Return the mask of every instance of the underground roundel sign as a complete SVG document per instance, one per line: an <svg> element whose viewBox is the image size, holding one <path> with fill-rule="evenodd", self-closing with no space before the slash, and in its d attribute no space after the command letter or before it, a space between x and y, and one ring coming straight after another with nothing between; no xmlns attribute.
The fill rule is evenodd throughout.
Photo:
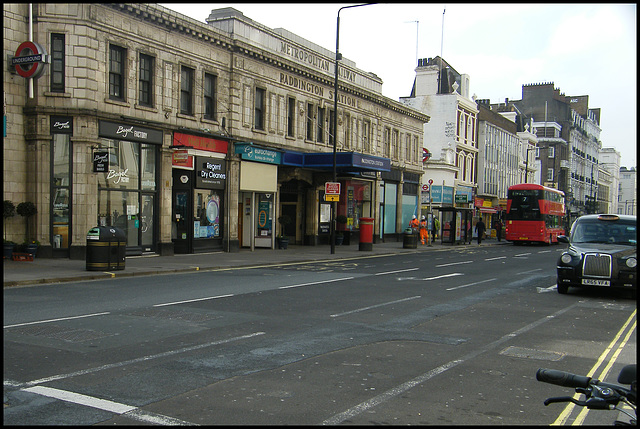
<svg viewBox="0 0 640 429"><path fill-rule="evenodd" d="M28 41L20 44L15 55L11 60L14 67L19 75L25 78L37 78L41 76L44 70L47 59L47 53L45 49L35 42Z"/></svg>

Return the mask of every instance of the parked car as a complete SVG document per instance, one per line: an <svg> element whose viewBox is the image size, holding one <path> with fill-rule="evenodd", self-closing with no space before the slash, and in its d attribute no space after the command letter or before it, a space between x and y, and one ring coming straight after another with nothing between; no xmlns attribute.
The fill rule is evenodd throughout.
<svg viewBox="0 0 640 429"><path fill-rule="evenodd" d="M569 244L567 250L562 253L557 263L557 289L559 293L566 294L569 287L590 287L617 288L631 290L635 293L637 286L637 241L636 216L608 214L581 215L572 225L569 238L564 235L558 236L558 241Z"/></svg>

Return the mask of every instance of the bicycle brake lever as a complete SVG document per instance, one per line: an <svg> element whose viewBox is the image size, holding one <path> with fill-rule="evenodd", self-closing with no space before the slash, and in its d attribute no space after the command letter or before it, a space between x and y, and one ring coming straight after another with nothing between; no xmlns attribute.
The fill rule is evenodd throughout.
<svg viewBox="0 0 640 429"><path fill-rule="evenodd" d="M577 405L581 406L585 406L585 402L575 400L573 397L564 396L566 397L555 397L549 398L544 401L544 405L546 406L552 403L565 402L571 402Z"/></svg>

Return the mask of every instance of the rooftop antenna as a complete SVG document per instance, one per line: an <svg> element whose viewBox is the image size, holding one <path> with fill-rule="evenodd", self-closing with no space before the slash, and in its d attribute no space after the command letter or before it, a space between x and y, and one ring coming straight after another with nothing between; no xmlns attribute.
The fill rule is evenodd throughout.
<svg viewBox="0 0 640 429"><path fill-rule="evenodd" d="M417 20L413 21L407 21L404 23L416 23L416 49L415 64L417 67L418 57L418 52L419 32L419 21Z"/></svg>
<svg viewBox="0 0 640 429"><path fill-rule="evenodd" d="M443 63L444 62L443 57L443 47L444 27L444 18L446 10L446 6L443 10L442 24L441 37L441 52L440 59L441 57L440 66L440 93L443 93L442 83L443 83L442 75Z"/></svg>

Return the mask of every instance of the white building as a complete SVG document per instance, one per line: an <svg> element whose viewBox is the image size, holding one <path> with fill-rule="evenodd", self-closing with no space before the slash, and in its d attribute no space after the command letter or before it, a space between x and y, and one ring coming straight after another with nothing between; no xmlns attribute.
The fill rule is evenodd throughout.
<svg viewBox="0 0 640 429"><path fill-rule="evenodd" d="M618 201L618 214L637 215L637 206L638 202L637 197L637 179L636 170L633 166L629 171L626 167L620 167L620 181Z"/></svg>
<svg viewBox="0 0 640 429"><path fill-rule="evenodd" d="M619 198L620 176L620 161L621 157L620 153L611 147L610 147L600 149L599 158L599 165L601 170L604 170L609 173L611 177L611 181L608 199L607 200L607 213L618 213L619 203L618 205Z"/></svg>

